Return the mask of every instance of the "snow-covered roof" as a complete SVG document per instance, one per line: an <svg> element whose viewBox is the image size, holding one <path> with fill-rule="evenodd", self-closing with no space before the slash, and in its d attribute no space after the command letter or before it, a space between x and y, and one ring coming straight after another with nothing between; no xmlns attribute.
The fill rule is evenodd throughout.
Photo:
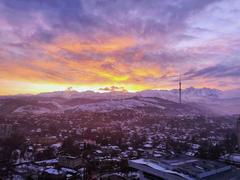
<svg viewBox="0 0 240 180"><path fill-rule="evenodd" d="M154 147L150 144L145 144L144 147L147 148L151 148Z"/></svg>
<svg viewBox="0 0 240 180"><path fill-rule="evenodd" d="M135 160L130 160L130 162L131 162L144 165L148 166L159 171L165 172L167 173L174 174L178 176L180 176L188 180L193 180L192 178L186 175L175 171L169 170L162 166L158 163L157 163L143 159L139 159Z"/></svg>
<svg viewBox="0 0 240 180"><path fill-rule="evenodd" d="M62 172L63 171L52 168L48 168L50 169L46 169L45 172L49 174L58 175L62 173Z"/></svg>
<svg viewBox="0 0 240 180"><path fill-rule="evenodd" d="M48 160L38 161L34 163L41 164L43 163L50 164L58 163L58 160L56 159L50 159Z"/></svg>
<svg viewBox="0 0 240 180"><path fill-rule="evenodd" d="M52 144L51 147L56 148L60 148L62 145L62 143L54 143L56 144Z"/></svg>
<svg viewBox="0 0 240 180"><path fill-rule="evenodd" d="M69 168L61 168L62 171L68 173L73 173L74 174L78 172L74 170Z"/></svg>

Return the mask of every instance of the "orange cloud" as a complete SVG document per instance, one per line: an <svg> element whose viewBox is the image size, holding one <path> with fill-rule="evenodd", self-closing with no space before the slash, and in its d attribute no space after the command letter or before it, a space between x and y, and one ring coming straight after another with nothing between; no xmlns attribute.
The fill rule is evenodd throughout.
<svg viewBox="0 0 240 180"><path fill-rule="evenodd" d="M62 36L56 40L53 44L50 44L45 47L49 52L54 53L58 52L62 50L66 50L71 52L78 53L87 51L94 52L106 53L121 50L127 48L132 47L136 44L136 40L132 38L128 37L114 37L107 39L102 38L104 37L99 37L98 40L92 41L87 41L71 35L64 35L66 36Z"/></svg>
<svg viewBox="0 0 240 180"><path fill-rule="evenodd" d="M144 78L151 77L156 77L161 76L161 72L159 68L152 66L154 65L143 67L139 64L130 64L123 61L119 62L111 60L111 64L112 62L114 67L113 69L105 69L102 65L109 61L109 59L100 61L91 61L91 60L82 62L76 61L57 60L50 61L44 60L37 60L31 61L27 64L12 64L6 67L6 70L0 72L1 77L5 79L17 81L45 84L68 84L78 86L89 86L89 87L98 85L99 87L116 85L120 85L125 87L131 91L146 89L151 87L151 85L145 82Z"/></svg>
<svg viewBox="0 0 240 180"><path fill-rule="evenodd" d="M144 54L138 51L134 56L134 62L128 62L124 55L124 50L123 52L123 56L118 54L116 55L112 52L117 51L121 51L127 48L133 47L137 44L135 38L125 37L115 37L105 40L102 38L97 42L85 42L77 37L65 36L50 44L35 44L36 48L39 47L45 54L48 58L40 57L37 59L31 59L31 55L29 58L22 61L7 61L1 64L2 68L0 75L3 79L15 82L21 82L31 84L33 85L26 86L26 92L33 92L51 90L55 87L58 89L62 89L70 86L77 87L77 89L88 89L86 88L97 90L102 87L109 87L114 86L123 87L129 91L135 91L159 87L154 81L148 82L146 79L150 78L157 79L169 70L163 69L157 64L145 61L140 61ZM67 58L60 53L63 48L74 53L80 53L88 50L91 53L101 53L105 54L98 60L89 59ZM28 87L34 87L38 89L36 91Z"/></svg>

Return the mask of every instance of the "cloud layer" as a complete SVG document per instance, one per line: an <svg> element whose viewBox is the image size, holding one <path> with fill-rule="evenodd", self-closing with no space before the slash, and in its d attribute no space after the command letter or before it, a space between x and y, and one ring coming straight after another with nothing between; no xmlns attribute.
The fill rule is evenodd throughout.
<svg viewBox="0 0 240 180"><path fill-rule="evenodd" d="M31 0L1 0L0 8L0 81L3 85L0 90L0 94L33 93L51 90L58 90L71 86L79 90L98 90L105 87L120 87L132 91L147 89L170 88L175 88L178 75L182 73L185 87L192 86L202 87L207 86L215 88L227 89L238 88L240 81L240 64L238 48L240 44L240 24L237 20L240 16L240 4L238 0L181 0L175 1L141 0L137 1L133 0L91 0L85 1L77 0L65 1L53 0L49 1Z"/></svg>

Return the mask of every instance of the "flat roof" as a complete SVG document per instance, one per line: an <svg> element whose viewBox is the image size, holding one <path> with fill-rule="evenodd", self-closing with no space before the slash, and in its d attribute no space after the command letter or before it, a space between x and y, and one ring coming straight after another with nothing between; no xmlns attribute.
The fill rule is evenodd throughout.
<svg viewBox="0 0 240 180"><path fill-rule="evenodd" d="M206 175L207 177L208 173L210 176L209 172L215 173L216 174L222 171L226 171L231 169L231 166L218 162L214 161L204 160L196 160L198 161L182 164L176 167L175 171L183 172L189 174L193 176L202 176Z"/></svg>
<svg viewBox="0 0 240 180"><path fill-rule="evenodd" d="M231 170L231 166L216 161L202 160L195 158L191 158L179 157L181 158L160 159L156 160L148 159L144 159L130 160L130 162L148 166L156 170L177 175L183 177L187 179L190 178L195 177L199 178L210 176L216 174L230 170Z"/></svg>
<svg viewBox="0 0 240 180"><path fill-rule="evenodd" d="M138 159L136 160L129 160L130 162L142 165L147 166L156 170L167 173L171 174L176 175L185 179L189 179L187 180L193 179L187 175L180 172L173 171L166 168L167 167L162 166L156 162L151 161L151 160L142 159Z"/></svg>

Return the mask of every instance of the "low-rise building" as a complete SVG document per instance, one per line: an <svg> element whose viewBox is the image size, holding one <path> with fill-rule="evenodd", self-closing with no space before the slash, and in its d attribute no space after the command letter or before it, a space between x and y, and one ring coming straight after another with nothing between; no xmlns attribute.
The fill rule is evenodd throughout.
<svg viewBox="0 0 240 180"><path fill-rule="evenodd" d="M220 156L220 161L221 161L231 164L235 165L239 167L240 165L240 154L236 153L232 153L234 154L227 154L221 157Z"/></svg>
<svg viewBox="0 0 240 180"><path fill-rule="evenodd" d="M173 179L177 180L190 179L188 180L195 179L223 179L236 178L240 178L240 172L232 167L223 163L218 162L214 161L202 160L194 158L186 157L181 157L177 158L164 159L164 158L156 160L157 159L145 159L129 160L129 166L139 171L140 175L140 180L155 179L163 178L164 179L169 179L169 180Z"/></svg>
<svg viewBox="0 0 240 180"><path fill-rule="evenodd" d="M59 165L63 166L64 167L73 168L73 169L78 167L82 165L83 163L82 158L78 157L68 156L60 156L59 159Z"/></svg>

